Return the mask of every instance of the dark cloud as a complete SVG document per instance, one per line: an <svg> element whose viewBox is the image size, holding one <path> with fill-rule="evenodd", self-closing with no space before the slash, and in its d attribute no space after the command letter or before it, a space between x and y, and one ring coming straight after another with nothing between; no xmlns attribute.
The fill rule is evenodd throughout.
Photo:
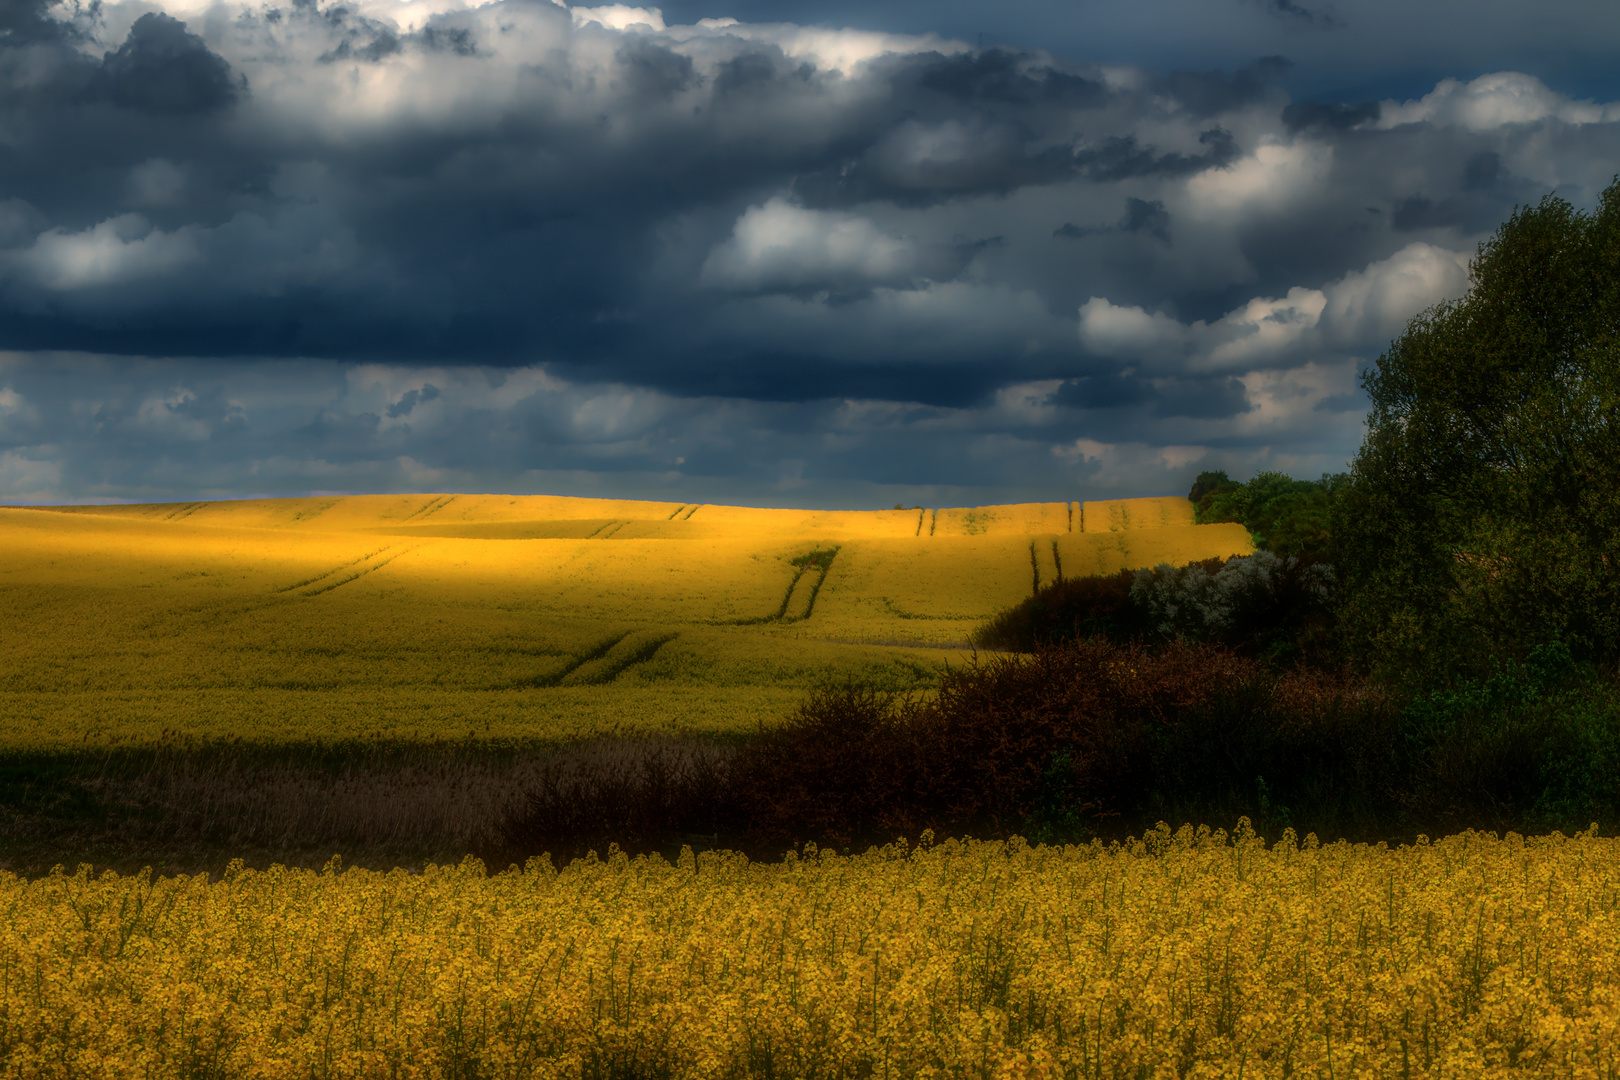
<svg viewBox="0 0 1620 1080"><path fill-rule="evenodd" d="M1155 397L1151 384L1145 379L1118 373L1106 373L1070 379L1060 385L1053 400L1061 406L1083 410L1119 409L1123 407L1151 405Z"/></svg>
<svg viewBox="0 0 1620 1080"><path fill-rule="evenodd" d="M1168 243L1170 239L1169 228L1171 217L1161 200L1148 201L1132 197L1126 200L1126 216L1121 226L1124 231L1132 233L1142 233Z"/></svg>
<svg viewBox="0 0 1620 1080"><path fill-rule="evenodd" d="M57 43L77 37L68 25L47 16L57 0L0 0L0 46L12 48L43 43Z"/></svg>
<svg viewBox="0 0 1620 1080"><path fill-rule="evenodd" d="M397 419L409 415L419 403L432 401L439 397L440 391L435 385L428 383L417 389L412 389L403 394L398 401L387 406L385 412L390 419Z"/></svg>
<svg viewBox="0 0 1620 1080"><path fill-rule="evenodd" d="M1033 54L998 48L958 55L930 53L876 62L873 73L888 86L890 122L853 136L864 143L859 150L797 177L794 190L805 203L818 206L848 206L880 198L918 207L982 194L1001 194L1026 186L1055 183L1073 177L1085 164L1072 145L1075 120L1107 105L1114 98L1100 80L1067 70Z"/></svg>
<svg viewBox="0 0 1620 1080"><path fill-rule="evenodd" d="M784 82L808 83L816 72L813 64L791 62L776 45L766 49L755 48L717 63L714 81L715 96L718 100L761 93L775 93Z"/></svg>
<svg viewBox="0 0 1620 1080"><path fill-rule="evenodd" d="M1221 71L1198 72L1177 70L1164 79L1164 89L1193 115L1206 118L1250 106L1264 99L1271 92L1267 85L1294 66L1286 57L1278 55L1261 58L1229 75Z"/></svg>
<svg viewBox="0 0 1620 1080"><path fill-rule="evenodd" d="M199 472L268 459L289 439L330 475L387 477L401 458L468 479L532 469L652 477L673 469L767 487L782 460L830 492L865 470L920 485L949 465L974 483L1130 485L1207 452L1222 464L1344 456L1358 437L1354 376L1413 312L1462 287L1461 259L1495 223L1551 186L1587 206L1620 155L1620 121L1522 73L1287 101L1301 70L1276 57L1239 63L1090 64L1038 50L767 24L657 26L657 18L515 0L425 17L385 0L264 6L232 0L189 23L127 2L73 10L0 0L0 347L7 355L96 353L103 382L157 363L185 368L69 408L70 387L0 366L0 486L56 467L41 433L102 416L71 443L147 447L122 473L131 490L160 488L156 451ZM306 357L332 385L313 407L295 394L236 390ZM92 451L62 469L90 485ZM1259 34L1244 55L1293 45ZM580 428L584 415L617 417L600 431Z"/></svg>
<svg viewBox="0 0 1620 1080"><path fill-rule="evenodd" d="M1576 98L1620 99L1620 77L1612 58L1620 52L1620 20L1595 18L1592 0L1544 0L1535 4L1482 4L1475 0L1358 0L1353 4L1321 0L1294 0L1281 6L1273 0L1140 0L1134 3L1075 3L1070 0L1024 0L991 5L977 0L818 0L812 17L817 24L896 32L933 33L965 41L1034 43L1058 56L1134 63L1152 71L1233 69L1262 54L1282 52L1297 62L1285 83L1294 98L1403 98L1422 94L1444 75L1467 77L1483 72L1518 69L1538 76ZM809 17L801 0L664 0L663 13L670 22L689 22L723 12L746 22L796 22Z"/></svg>
<svg viewBox="0 0 1620 1080"><path fill-rule="evenodd" d="M998 123L979 116L932 125L906 120L860 157L803 175L794 180L794 193L808 205L822 207L851 206L880 199L913 206L927 206L954 198L1005 193L1026 186L1056 183L1074 176L1082 167L1082 157L1066 147L1042 146L1033 131L1021 125Z"/></svg>
<svg viewBox="0 0 1620 1080"><path fill-rule="evenodd" d="M417 35L417 39L427 51L448 53L462 57L476 57L479 51L474 31L467 27L442 24L427 26Z"/></svg>
<svg viewBox="0 0 1620 1080"><path fill-rule="evenodd" d="M1197 141L1207 149L1202 153L1158 152L1151 146L1139 143L1135 136L1112 137L1097 146L1078 151L1074 156L1074 169L1089 180L1105 183L1155 176L1178 177L1226 165L1240 156L1241 151L1231 133L1220 127L1201 132Z"/></svg>
<svg viewBox="0 0 1620 1080"><path fill-rule="evenodd" d="M177 115L204 113L230 107L246 89L242 79L235 77L228 62L210 50L201 38L189 32L183 22L161 13L147 13L136 20L118 51L107 53L91 87L93 93L121 107L153 113Z"/></svg>
<svg viewBox="0 0 1620 1080"><path fill-rule="evenodd" d="M1397 231L1406 232L1428 229L1448 228L1466 223L1468 216L1467 210L1458 200L1449 198L1436 202L1424 197L1413 195L1402 200L1395 206L1392 218L1392 225Z"/></svg>
<svg viewBox="0 0 1620 1080"><path fill-rule="evenodd" d="M1073 223L1066 223L1053 231L1053 237L1063 239L1080 239L1088 236L1111 233L1144 234L1166 243L1170 242L1169 228L1172 217L1161 200L1145 200L1134 197L1127 197L1124 217L1116 225L1100 228L1084 228Z"/></svg>
<svg viewBox="0 0 1620 1080"><path fill-rule="evenodd" d="M894 80L963 104L988 105L1050 106L1067 109L1090 109L1103 105L1110 96L1103 82L1040 61L1021 50L995 47L979 51L942 56L938 54L918 56L901 61Z"/></svg>
<svg viewBox="0 0 1620 1080"><path fill-rule="evenodd" d="M316 58L319 63L335 63L349 61L376 63L401 52L404 46L402 35L392 26L377 19L367 17L345 6L321 8L316 4L295 2L290 13L277 8L268 8L263 16L271 25L319 24L324 39L337 42ZM431 26L415 37L420 41L424 35L437 31Z"/></svg>
<svg viewBox="0 0 1620 1080"><path fill-rule="evenodd" d="M616 51L615 58L622 72L622 76L636 98L666 99L693 86L696 80L693 62L690 57L676 53L670 49L637 37L629 40Z"/></svg>
<svg viewBox="0 0 1620 1080"><path fill-rule="evenodd" d="M1463 184L1464 190L1477 191L1489 189L1505 174L1499 153L1492 151L1482 151L1469 157L1464 169Z"/></svg>
<svg viewBox="0 0 1620 1080"><path fill-rule="evenodd" d="M1152 406L1154 415L1162 418L1223 419L1250 412L1252 408L1245 385L1233 377L1215 377L1204 379L1180 379L1164 381L1156 386Z"/></svg>
<svg viewBox="0 0 1620 1080"><path fill-rule="evenodd" d="M1313 128L1344 130L1379 119L1382 111L1381 104L1375 101L1355 103L1337 102L1302 101L1291 103L1283 108L1281 118L1288 131L1295 133Z"/></svg>
<svg viewBox="0 0 1620 1080"><path fill-rule="evenodd" d="M1260 6L1269 13L1290 20L1304 23L1329 27L1338 25L1338 20L1326 10L1317 10L1307 7L1292 0L1257 0Z"/></svg>

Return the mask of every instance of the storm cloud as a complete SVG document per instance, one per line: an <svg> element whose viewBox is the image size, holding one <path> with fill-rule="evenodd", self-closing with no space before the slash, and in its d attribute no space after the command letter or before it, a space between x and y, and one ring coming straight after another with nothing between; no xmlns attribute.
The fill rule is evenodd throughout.
<svg viewBox="0 0 1620 1080"><path fill-rule="evenodd" d="M1291 98L1300 65L1274 53L1223 67L1157 69L937 36L716 18L676 24L652 7L567 7L545 0L322 3L0 3L0 383L0 496L21 501L413 488L659 492L759 501L956 500L1174 491L1198 468L1341 469L1361 430L1356 375L1416 312L1467 288L1467 258L1499 220L1551 190L1589 206L1620 158L1620 105L1574 97L1518 70L1437 78L1413 95ZM1352 33L1327 6L1252 4L1300 33Z"/></svg>

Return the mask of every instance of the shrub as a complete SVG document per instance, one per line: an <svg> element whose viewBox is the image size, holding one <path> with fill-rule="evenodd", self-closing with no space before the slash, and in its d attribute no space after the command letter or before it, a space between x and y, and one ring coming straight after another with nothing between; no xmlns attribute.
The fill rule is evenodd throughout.
<svg viewBox="0 0 1620 1080"><path fill-rule="evenodd" d="M1322 661L1330 658L1337 583L1332 566L1294 557L1282 558L1264 551L1248 556L1209 560L1176 568L1165 564L1135 573L1129 597L1153 632L1163 639L1217 642L1251 655L1290 661L1308 656Z"/></svg>
<svg viewBox="0 0 1620 1080"><path fill-rule="evenodd" d="M1471 828L1528 832L1620 823L1620 707L1614 685L1574 662L1563 645L1546 645L1489 678L1402 702L1349 674L1304 666L1282 669L1219 644L1172 640L1155 649L1092 639L1022 654L1000 654L943 671L933 698L899 695L847 683L814 691L791 721L726 755L686 759L667 747L621 763L604 761L549 780L508 835L528 852L579 853L614 840L627 850L670 850L692 832L764 856L807 841L846 848L922 835L1024 836L1049 843L1132 835L1163 821L1229 825L1246 816L1273 834L1284 828L1358 840L1395 840Z"/></svg>
<svg viewBox="0 0 1620 1080"><path fill-rule="evenodd" d="M971 640L978 647L1026 652L1070 642L1099 638L1121 646L1136 640L1155 647L1171 640L1225 645L1243 654L1285 663L1302 660L1332 665L1337 584L1332 566L1311 560L1259 552L1251 556L1240 556L1098 576L1068 579L1048 585L975 632Z"/></svg>
<svg viewBox="0 0 1620 1080"><path fill-rule="evenodd" d="M1400 716L1400 745L1413 815L1441 826L1457 822L1488 828L1530 830L1583 828L1593 820L1613 821L1620 810L1620 715L1611 688L1574 662L1567 646L1557 643L1534 648L1524 662L1502 666L1488 679L1463 681L1453 689L1432 692L1413 699Z"/></svg>
<svg viewBox="0 0 1620 1080"><path fill-rule="evenodd" d="M1003 612L971 635L973 645L987 649L1032 652L1041 647L1099 637L1120 643L1145 634L1149 625L1132 599L1133 572L1126 570L1113 575L1066 578L1038 588L1032 597Z"/></svg>
<svg viewBox="0 0 1620 1080"><path fill-rule="evenodd" d="M1375 812L1340 813L1388 775L1365 739L1383 703L1360 688L1322 676L1283 675L1220 646L1173 643L1158 651L1091 640L1020 656L999 656L942 674L938 696L930 702L896 698L848 687L821 691L786 727L765 734L738 759L739 796L753 841L767 848L805 840L839 844L917 835L923 830L993 836L1040 830L1053 839L1138 828L1144 819L1200 812L1234 820L1241 814L1273 821L1262 803L1296 806L1305 821L1325 805L1351 826L1372 828Z"/></svg>

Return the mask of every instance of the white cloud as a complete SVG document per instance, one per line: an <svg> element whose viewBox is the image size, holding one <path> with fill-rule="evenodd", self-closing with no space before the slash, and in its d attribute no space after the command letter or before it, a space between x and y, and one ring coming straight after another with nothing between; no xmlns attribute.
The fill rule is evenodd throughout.
<svg viewBox="0 0 1620 1080"><path fill-rule="evenodd" d="M1079 332L1082 343L1091 351L1099 355L1123 359L1172 356L1185 351L1201 323L1191 327L1161 313L1150 313L1138 306L1115 305L1105 298L1093 296L1080 306Z"/></svg>
<svg viewBox="0 0 1620 1080"><path fill-rule="evenodd" d="M661 33L667 29L661 10L657 8L634 7L621 4L611 4L597 7L575 7L569 10L575 26L584 26L593 22L612 30L644 29Z"/></svg>
<svg viewBox="0 0 1620 1080"><path fill-rule="evenodd" d="M1534 76L1512 71L1483 75L1467 83L1451 77L1441 81L1432 92L1419 99L1402 102L1385 101L1377 127L1387 129L1404 124L1424 122L1461 127L1479 133L1514 124L1529 124L1551 119L1577 125L1620 121L1620 103L1599 104L1589 100L1575 100L1553 91Z"/></svg>
<svg viewBox="0 0 1620 1080"><path fill-rule="evenodd" d="M321 204L291 203L278 208L273 216L244 211L217 226L183 225L171 232L156 227L141 213L123 213L75 233L59 227L42 233L29 246L0 252L0 269L16 283L55 294L95 293L105 304L132 305L165 282L189 276L196 284L188 299L195 303L227 292L275 295L288 288L320 282L358 284L367 276L353 272L360 253L352 230Z"/></svg>
<svg viewBox="0 0 1620 1080"><path fill-rule="evenodd" d="M1056 415L1055 399L1064 383L1060 378L1017 384L999 389L994 396L994 405L998 414L1008 422L1021 426L1035 426L1050 422Z"/></svg>
<svg viewBox="0 0 1620 1080"><path fill-rule="evenodd" d="M1290 369L1249 372L1236 377L1243 384L1250 409L1234 418L1234 427L1242 432L1280 437L1294 433L1304 426L1319 426L1330 422L1319 408L1330 399L1347 396L1356 390L1356 361L1309 363ZM1360 412L1333 422L1360 425Z"/></svg>
<svg viewBox="0 0 1620 1080"><path fill-rule="evenodd" d="M31 247L13 255L6 261L23 272L36 284L54 292L117 284L164 275L202 261L194 229L186 227L171 233L153 227L149 220L137 212L116 216L75 234L58 227L38 236Z"/></svg>
<svg viewBox="0 0 1620 1080"><path fill-rule="evenodd" d="M1055 456L1077 463L1086 462L1100 462L1113 455L1117 451L1117 446L1081 436L1069 444L1053 447L1052 451Z"/></svg>
<svg viewBox="0 0 1620 1080"><path fill-rule="evenodd" d="M1389 256L1324 287L1326 303L1321 317L1331 343L1349 347L1380 344L1398 335L1413 315L1442 300L1460 297L1467 289L1469 255L1424 243L1414 243Z"/></svg>
<svg viewBox="0 0 1620 1080"><path fill-rule="evenodd" d="M1223 371L1240 372L1302 359L1312 350L1351 349L1379 344L1398 334L1409 318L1437 302L1460 295L1467 287L1467 256L1424 243L1416 243L1318 289L1294 287L1282 298L1257 297L1213 322L1182 323L1165 315L1092 297L1079 308L1079 335L1087 349L1098 355L1148 364L1157 370Z"/></svg>
<svg viewBox="0 0 1620 1080"><path fill-rule="evenodd" d="M925 259L913 240L882 230L869 219L852 214L804 209L775 197L762 206L751 207L736 221L731 237L711 251L702 268L701 280L704 285L750 291L786 291L827 288L838 289L905 283L918 274Z"/></svg>
<svg viewBox="0 0 1620 1080"><path fill-rule="evenodd" d="M903 34L847 28L832 28L781 23L741 23L728 19L704 19L694 27L671 26L669 33L675 40L690 40L698 37L719 35L756 44L775 45L791 60L814 65L819 70L851 77L860 65L885 56L924 53L951 55L968 51L970 47L966 42L942 38L935 34Z"/></svg>
<svg viewBox="0 0 1620 1080"><path fill-rule="evenodd" d="M1192 211L1204 217L1224 215L1257 206L1266 209L1276 209L1321 186L1333 170L1333 147L1323 143L1303 141L1291 144L1272 142L1261 143L1252 153L1226 166L1208 169L1191 177L1185 184Z"/></svg>

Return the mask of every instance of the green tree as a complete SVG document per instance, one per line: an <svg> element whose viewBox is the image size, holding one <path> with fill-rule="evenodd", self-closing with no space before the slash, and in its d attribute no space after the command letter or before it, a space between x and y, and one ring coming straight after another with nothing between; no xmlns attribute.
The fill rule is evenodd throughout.
<svg viewBox="0 0 1620 1080"><path fill-rule="evenodd" d="M1346 596L1343 623L1367 664L1400 681L1433 684L1484 673L1546 641L1563 641L1578 658L1612 664L1620 637L1620 185L1616 180L1590 215L1553 196L1519 210L1481 247L1470 269L1469 293L1417 316L1362 379L1373 406L1347 488L1335 502L1333 528Z"/></svg>
<svg viewBox="0 0 1620 1080"><path fill-rule="evenodd" d="M1298 556L1328 559L1331 540L1330 511L1332 500L1345 483L1345 476L1324 476L1318 481L1300 481L1276 471L1261 472L1245 484L1232 481L1224 471L1200 473L1189 495L1198 523L1238 522L1248 528L1257 547L1283 557Z"/></svg>

